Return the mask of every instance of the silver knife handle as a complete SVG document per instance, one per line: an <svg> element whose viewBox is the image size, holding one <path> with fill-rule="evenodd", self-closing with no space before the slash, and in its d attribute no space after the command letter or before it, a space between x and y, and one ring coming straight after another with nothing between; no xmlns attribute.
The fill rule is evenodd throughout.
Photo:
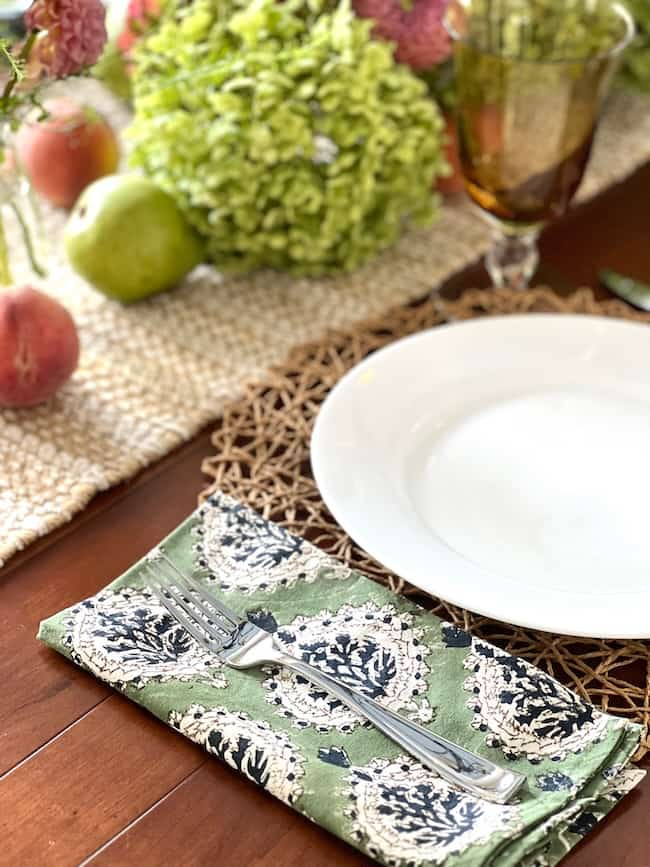
<svg viewBox="0 0 650 867"><path fill-rule="evenodd" d="M330 676L307 663L276 648L277 652L269 662L276 662L304 677L338 698L360 716L366 719L428 768L435 771L446 780L485 800L502 804L507 802L522 785L526 777L520 773L502 768L485 758L481 757L390 710L356 690L342 684Z"/></svg>

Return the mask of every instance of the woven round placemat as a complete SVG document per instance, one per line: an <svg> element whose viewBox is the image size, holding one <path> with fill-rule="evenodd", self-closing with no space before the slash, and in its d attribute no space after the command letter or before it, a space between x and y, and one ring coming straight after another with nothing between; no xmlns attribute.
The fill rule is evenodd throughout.
<svg viewBox="0 0 650 867"><path fill-rule="evenodd" d="M70 519L94 494L130 477L194 435L203 426L220 415L224 402L239 394L243 383L281 361L293 347L321 337L329 326L345 327L421 296L430 288L477 259L488 245L488 229L461 197L446 202L439 220L429 230L408 232L395 246L352 274L309 280L266 270L242 277L229 277L202 265L176 289L127 308L102 296L72 272L63 255L61 236L66 213L44 208L44 227L52 253L49 279L38 283L67 306L78 325L82 347L81 365L72 380L48 403L28 410L0 410L0 565L17 550ZM588 197L626 176L650 157L650 98L629 92L616 92L608 104L579 198ZM129 124L128 110L93 80L80 80L69 87L67 92L100 108L118 130ZM8 221L7 231L15 280L33 282L19 239L19 228Z"/></svg>
<svg viewBox="0 0 650 867"><path fill-rule="evenodd" d="M560 298L548 289L540 288L523 293L478 290L466 292L458 301L441 303L436 297L391 310L388 314L346 330L332 330L324 338L294 350L284 364L273 369L262 381L248 385L242 398L227 405L212 438L215 454L204 461L203 469L214 481L204 495L219 488L396 591L412 595L439 615L535 663L575 689L578 693L602 709L641 722L645 732L637 759L650 750L650 641L581 639L515 627L469 612L422 593L390 573L351 540L330 515L320 496L310 470L309 445L313 422L327 393L347 370L371 352L399 338L440 323L445 317L463 319L488 315L543 312L584 313L620 317L650 323L650 316L633 312L620 301L596 302L590 290L580 290L567 298Z"/></svg>

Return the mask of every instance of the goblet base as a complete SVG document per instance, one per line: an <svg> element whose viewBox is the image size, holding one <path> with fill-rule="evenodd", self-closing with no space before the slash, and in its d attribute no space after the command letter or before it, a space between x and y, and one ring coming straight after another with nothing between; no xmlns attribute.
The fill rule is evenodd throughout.
<svg viewBox="0 0 650 867"><path fill-rule="evenodd" d="M492 244L485 258L486 268L495 287L503 287L515 290L525 290L538 267L539 259L537 241L543 223L523 224L511 223L497 219L481 210L482 215L492 227Z"/></svg>

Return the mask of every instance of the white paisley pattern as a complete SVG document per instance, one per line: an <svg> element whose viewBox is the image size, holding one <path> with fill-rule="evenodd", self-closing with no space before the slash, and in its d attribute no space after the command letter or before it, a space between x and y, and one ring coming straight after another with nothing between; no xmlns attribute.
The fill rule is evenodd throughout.
<svg viewBox="0 0 650 867"><path fill-rule="evenodd" d="M473 727L486 733L486 744L500 748L508 758L525 757L534 764L546 759L560 761L570 753L579 753L588 745L602 739L615 722L582 700L574 693L529 663L478 639L471 639L471 652L464 659L464 666L473 673L464 681L464 688L474 694L466 704L474 712Z"/></svg>
<svg viewBox="0 0 650 867"><path fill-rule="evenodd" d="M516 805L497 805L474 797L456 788L411 758L403 756L396 760L374 759L366 766L352 768L348 779L349 787L347 794L351 804L345 815L351 820L353 837L366 848L370 855L390 865L443 864L448 857L485 843L496 833L514 836L523 826L519 809Z"/></svg>
<svg viewBox="0 0 650 867"><path fill-rule="evenodd" d="M278 629L276 637L290 654L310 663L345 684L375 699L394 711L404 711L412 718L426 723L432 719L433 711L426 697L428 668L425 659L430 650L422 642L422 629L413 626L413 614L400 612L390 603L379 608L373 601L361 604L342 606L335 615L325 610L314 616L297 616L291 624ZM313 726L323 733L335 727L342 732L349 732L362 721L342 702L285 668L272 669L272 676L264 682L270 703L274 704L281 715L292 719L297 727Z"/></svg>
<svg viewBox="0 0 650 867"><path fill-rule="evenodd" d="M644 777L645 771L633 766L625 766L621 764L616 764L607 768L602 771L602 776L606 780L607 784L601 796L615 800L619 800L634 788Z"/></svg>
<svg viewBox="0 0 650 867"><path fill-rule="evenodd" d="M278 525L266 520L251 510L222 494L215 494L197 511L198 521L192 532L198 540L194 547L197 567L208 571L210 578L217 581L223 592L235 591L250 593L291 587L300 581L310 583L319 578L346 579L352 575L351 570L308 542L293 535Z"/></svg>
<svg viewBox="0 0 650 867"><path fill-rule="evenodd" d="M150 591L127 587L114 590L106 590L72 608L66 616L64 623L66 631L62 644L70 650L73 660L90 671L102 680L120 689L126 686L141 688L151 681L180 681L201 680L219 688L227 686L219 660L212 654L202 649L192 637L173 619Z"/></svg>
<svg viewBox="0 0 650 867"><path fill-rule="evenodd" d="M287 804L293 804L302 793L300 781L304 774L303 760L299 751L284 732L274 731L266 721L256 721L243 712L235 713L223 707L207 708L194 703L184 712L173 711L169 717L169 724L181 733Z"/></svg>

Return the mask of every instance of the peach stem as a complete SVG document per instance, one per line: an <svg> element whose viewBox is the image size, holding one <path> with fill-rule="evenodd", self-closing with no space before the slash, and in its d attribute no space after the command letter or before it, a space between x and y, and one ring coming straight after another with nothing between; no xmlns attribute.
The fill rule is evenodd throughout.
<svg viewBox="0 0 650 867"><path fill-rule="evenodd" d="M17 67L14 61L11 61L11 75L7 82L0 98L0 107L3 114L7 114L9 103L9 99L14 88L19 79L22 75L21 67ZM37 35L37 31L31 31L24 44L18 56L18 63L21 64L27 61Z"/></svg>
<svg viewBox="0 0 650 867"><path fill-rule="evenodd" d="M47 272L39 263L36 258L31 232L22 212L15 201L12 200L8 203L12 210L21 229L23 240L30 264L32 269L38 276L43 277L47 276Z"/></svg>

